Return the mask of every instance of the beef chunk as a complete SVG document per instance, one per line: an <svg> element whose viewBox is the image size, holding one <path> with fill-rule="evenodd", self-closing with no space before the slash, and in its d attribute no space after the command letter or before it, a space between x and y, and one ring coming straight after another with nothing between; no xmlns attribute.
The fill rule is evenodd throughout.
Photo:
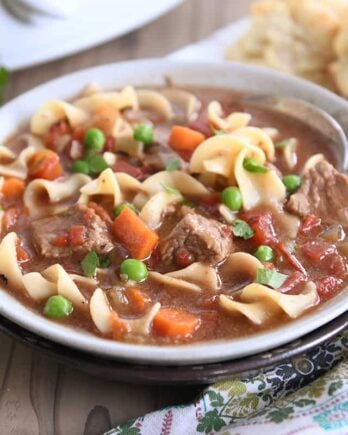
<svg viewBox="0 0 348 435"><path fill-rule="evenodd" d="M160 253L161 257L164 262L175 262L176 253L185 249L192 257L193 261L200 261L214 264L218 263L228 256L232 250L232 241L228 227L215 220L207 218L192 212L183 217L163 242L160 247Z"/></svg>
<svg viewBox="0 0 348 435"><path fill-rule="evenodd" d="M39 252L44 256L48 258L66 257L74 253L86 253L93 250L99 253L107 253L113 249L113 243L106 224L95 212L95 210L83 205L77 205L65 212L33 221L32 226L32 231L34 242ZM66 246L55 246L57 243L51 243L62 237L69 237L69 230L73 227L81 227L85 227L83 238L83 243L74 244L70 243Z"/></svg>
<svg viewBox="0 0 348 435"><path fill-rule="evenodd" d="M321 218L323 222L328 224L339 223L346 227L348 226L348 177L340 173L330 164L326 161L321 161L314 167L308 170L303 177L302 184L298 191L292 195L286 205L286 209L290 212L302 217L308 215L313 214Z"/></svg>

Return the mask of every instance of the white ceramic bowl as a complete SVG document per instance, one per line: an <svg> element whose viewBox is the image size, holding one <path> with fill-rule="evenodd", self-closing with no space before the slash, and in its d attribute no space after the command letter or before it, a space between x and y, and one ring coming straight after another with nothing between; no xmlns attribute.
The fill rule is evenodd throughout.
<svg viewBox="0 0 348 435"><path fill-rule="evenodd" d="M342 123L348 119L348 103L339 97L320 87L302 80L266 69L238 64L183 63L164 60L143 60L131 62L119 63L96 67L68 75L40 86L18 97L0 109L0 140L4 139L30 118L40 104L49 99L59 98L68 99L76 95L90 82L96 82L106 89L114 89L130 84L137 86L150 85L163 85L168 77L177 85L209 86L258 93L300 98L312 103L325 110ZM282 327L242 339L220 340L215 342L177 346L155 346L126 344L100 338L87 333L62 326L32 312L5 291L0 290L0 314L32 332L56 342L104 357L127 360L137 363L160 364L197 364L227 360L255 354L281 345L303 336L347 311L348 307L348 287L336 297L323 304L315 311Z"/></svg>

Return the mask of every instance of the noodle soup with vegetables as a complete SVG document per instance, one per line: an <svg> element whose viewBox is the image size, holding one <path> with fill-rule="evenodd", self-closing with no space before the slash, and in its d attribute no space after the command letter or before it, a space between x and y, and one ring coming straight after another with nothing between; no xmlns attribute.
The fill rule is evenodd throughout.
<svg viewBox="0 0 348 435"><path fill-rule="evenodd" d="M224 90L191 88L135 89L129 86L120 91L104 92L92 89L72 102L49 100L32 116L29 131L12 137L0 150L1 216L0 271L3 287L37 312L55 321L118 341L159 344L176 344L246 336L274 328L301 316L337 294L347 283L348 178L335 169L337 158L334 149L324 136L302 123L278 113L244 105L240 94Z"/></svg>

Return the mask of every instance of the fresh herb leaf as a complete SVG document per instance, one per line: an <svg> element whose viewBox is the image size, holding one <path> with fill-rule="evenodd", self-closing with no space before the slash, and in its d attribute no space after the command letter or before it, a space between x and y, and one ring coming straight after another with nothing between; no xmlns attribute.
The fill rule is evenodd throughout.
<svg viewBox="0 0 348 435"><path fill-rule="evenodd" d="M99 267L100 263L99 258L95 251L91 251L85 256L81 262L81 267L83 272L85 276L89 277L93 277L95 275L97 267Z"/></svg>
<svg viewBox="0 0 348 435"><path fill-rule="evenodd" d="M0 105L2 105L4 101L5 97L5 93L6 87L8 80L9 74L7 70L3 67L1 67L0 70Z"/></svg>
<svg viewBox="0 0 348 435"><path fill-rule="evenodd" d="M180 191L174 188L163 183L161 183L162 188L163 186L164 191L170 194L178 195L182 196L181 195Z"/></svg>
<svg viewBox="0 0 348 435"><path fill-rule="evenodd" d="M224 135L228 133L223 130L219 129L213 129L214 133L214 135Z"/></svg>
<svg viewBox="0 0 348 435"><path fill-rule="evenodd" d="M243 162L243 167L248 171L254 173L266 173L268 172L268 168L261 164L256 160L252 158L245 158Z"/></svg>
<svg viewBox="0 0 348 435"><path fill-rule="evenodd" d="M107 256L99 256L99 266L104 269L110 267L111 261L109 257Z"/></svg>
<svg viewBox="0 0 348 435"><path fill-rule="evenodd" d="M181 167L181 163L179 159L174 159L170 160L166 163L166 167L164 168L168 171L171 171L180 170L182 166Z"/></svg>
<svg viewBox="0 0 348 435"><path fill-rule="evenodd" d="M277 289L282 286L285 281L288 277L288 275L283 274L273 270L267 269L262 269L260 267L257 271L256 282L260 284L266 285L274 289Z"/></svg>
<svg viewBox="0 0 348 435"><path fill-rule="evenodd" d="M187 200L183 200L185 201L182 201L181 205L184 206L191 207L189 208L194 208L198 205L193 201Z"/></svg>
<svg viewBox="0 0 348 435"><path fill-rule="evenodd" d="M233 223L232 225L232 229L233 233L236 237L241 237L245 240L247 240L254 236L254 230L250 227L248 223L242 220L238 219L236 219Z"/></svg>

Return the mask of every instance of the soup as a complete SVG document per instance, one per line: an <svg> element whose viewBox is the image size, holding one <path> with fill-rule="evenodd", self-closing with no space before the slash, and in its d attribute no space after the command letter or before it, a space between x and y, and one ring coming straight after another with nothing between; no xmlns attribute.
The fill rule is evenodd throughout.
<svg viewBox="0 0 348 435"><path fill-rule="evenodd" d="M154 344L177 344L245 336L278 327L309 312L337 294L347 283L348 178L335 169L338 159L334 146L322 135L305 124L276 112L246 105L241 94L217 89L135 89L129 86L120 91L104 92L91 88L73 102L47 101L33 116L27 129L15 135L0 147L1 207L0 275L2 287L32 309L53 321L118 341Z"/></svg>

